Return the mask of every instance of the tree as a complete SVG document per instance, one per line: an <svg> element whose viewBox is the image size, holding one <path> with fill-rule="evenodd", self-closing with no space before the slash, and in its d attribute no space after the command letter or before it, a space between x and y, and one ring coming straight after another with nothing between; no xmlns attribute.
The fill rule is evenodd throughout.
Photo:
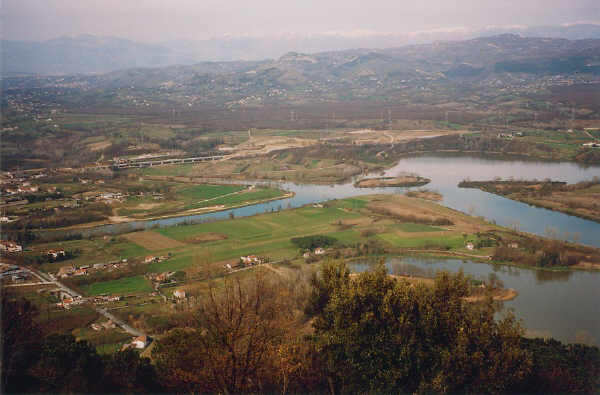
<svg viewBox="0 0 600 395"><path fill-rule="evenodd" d="M351 277L344 264L339 262L325 265L320 278L315 278L315 288L307 310L314 315L314 340L318 353L322 356L330 379L335 390L353 392L462 392L466 391L485 392L499 392L508 391L529 373L531 365L530 355L518 346L522 331L511 315L497 322L494 317L497 310L490 296L483 304L470 304L462 299L470 293L469 280L462 273L452 276L446 273L438 273L433 287L415 286L389 277L383 263L370 271Z"/></svg>
<svg viewBox="0 0 600 395"><path fill-rule="evenodd" d="M258 391L268 389L276 376L273 364L276 347L280 344L290 319L289 314L290 309L286 304L286 298L279 295L276 288L268 284L262 275L258 274L250 280L245 282L226 280L223 289L217 289L211 284L208 294L196 313L194 328L187 330L177 330L159 340L153 354L160 371L164 369L171 369L166 381L178 390L208 392L236 393Z"/></svg>
<svg viewBox="0 0 600 395"><path fill-rule="evenodd" d="M41 340L41 330L33 320L38 310L27 300L12 300L2 291L2 303L1 318L2 334L0 354L2 355L1 382L0 392L26 392L32 389L35 381L27 370L38 359Z"/></svg>
<svg viewBox="0 0 600 395"><path fill-rule="evenodd" d="M103 368L102 361L95 348L86 341L78 341L71 335L53 334L44 339L39 360L31 370L33 374L40 382L39 391L44 392L98 392L102 389Z"/></svg>
<svg viewBox="0 0 600 395"><path fill-rule="evenodd" d="M105 392L125 392L130 393L134 392L151 393L156 393L161 389L159 385L156 372L149 358L140 357L139 353L132 349L128 349L115 353L104 358L104 377L103 384Z"/></svg>

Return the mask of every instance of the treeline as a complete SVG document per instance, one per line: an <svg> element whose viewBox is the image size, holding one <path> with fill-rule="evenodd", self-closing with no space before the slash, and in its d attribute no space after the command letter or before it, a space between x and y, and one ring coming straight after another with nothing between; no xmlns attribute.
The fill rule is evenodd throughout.
<svg viewBox="0 0 600 395"><path fill-rule="evenodd" d="M63 254L59 254L55 257L50 254L45 254L30 256L24 256L23 260L25 264L39 264L59 262L67 260L73 259L80 255L81 251L79 248L74 250L65 250Z"/></svg>
<svg viewBox="0 0 600 395"><path fill-rule="evenodd" d="M492 193L505 196L517 193L527 196L537 197L548 196L555 192L561 192L574 191L583 189L587 189L600 184L600 177L595 177L591 180L587 181L583 181L570 185L565 182L546 180L504 180L478 181L464 180L459 183L457 187L464 188L477 188Z"/></svg>
<svg viewBox="0 0 600 395"><path fill-rule="evenodd" d="M513 262L525 265L541 267L566 266L572 266L577 264L582 261L595 262L599 259L597 252L594 248L582 245L570 243L557 239L558 234L548 230L548 239L521 235L517 248L511 247L512 241L496 235L496 246L492 255L492 259L499 262Z"/></svg>
<svg viewBox="0 0 600 395"><path fill-rule="evenodd" d="M326 158L344 158L346 162L357 161L376 163L384 163L392 161L403 155L424 152L449 151L463 152L488 153L512 155L520 155L551 159L569 159L583 163L600 163L600 149L580 149L571 157L567 157L558 149L546 144L533 142L521 139L502 139L490 134L465 134L463 135L448 135L425 139L418 139L399 142L392 147L388 144L370 144L364 145L342 144L322 144L306 147L280 151L280 154L292 153L299 158L305 157Z"/></svg>
<svg viewBox="0 0 600 395"><path fill-rule="evenodd" d="M303 250L313 250L319 247L324 248L338 244L339 242L338 240L332 237L324 235L312 235L310 236L292 238L290 241L299 248Z"/></svg>
<svg viewBox="0 0 600 395"><path fill-rule="evenodd" d="M211 286L196 308L177 315L176 326L157 340L152 352L153 365L131 352L101 358L84 342L77 342L69 336L47 338L41 342L31 338L34 314L16 311L18 303L3 311L3 341L5 345L3 379L6 392L30 391L75 392L79 391L202 393L296 393L319 392L342 393L468 392L489 393L594 392L600 390L600 349L582 345L565 345L553 340L525 339L516 318L509 313L496 320L499 307L488 294L482 303L469 303L464 299L471 294L472 281L462 274L437 273L433 286L413 285L389 276L383 263L359 275L352 274L343 262L328 262L309 278L300 275L269 280L264 273ZM6 314L25 318L8 320Z"/></svg>

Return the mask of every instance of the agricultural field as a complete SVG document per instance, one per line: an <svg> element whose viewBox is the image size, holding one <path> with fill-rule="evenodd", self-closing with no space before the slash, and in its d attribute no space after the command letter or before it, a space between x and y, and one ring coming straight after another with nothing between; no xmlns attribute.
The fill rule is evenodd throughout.
<svg viewBox="0 0 600 395"><path fill-rule="evenodd" d="M200 184L180 182L171 186L167 196L142 196L132 196L120 203L114 205L115 220L120 223L129 219L145 219L159 217L182 215L198 212L207 212L253 204L260 202L282 198L286 196L286 192L278 189L265 187L257 187L245 185L230 185Z"/></svg>
<svg viewBox="0 0 600 395"><path fill-rule="evenodd" d="M300 208L236 219L190 225L176 226L126 234L111 241L104 238L66 242L61 245L83 250L76 262L95 263L114 258L117 251L123 253L128 250L129 262L140 262L148 253L170 257L168 259L135 269L135 273L145 272L158 273L184 270L188 275L188 279L197 278L203 267L221 270L225 263L237 263L239 257L252 254L265 257L275 263L283 260L303 262L300 249L290 241L294 238L315 235L327 235L337 240L337 250L344 254L351 253L360 245L369 245L379 251L393 251L406 248L424 248L462 252L466 253L465 243L477 240L476 233L492 231L497 228L477 218L471 217L428 201L395 195L377 195L328 202L324 207L307 206ZM147 284L141 276L133 273L130 277L119 278L86 285L80 288L88 294L116 293L120 294L140 292L146 289ZM63 263L46 264L45 268L56 271ZM410 217L403 216L405 211L412 213ZM131 252L137 252L137 256L131 256Z"/></svg>
<svg viewBox="0 0 600 395"><path fill-rule="evenodd" d="M132 277L127 277L110 281L93 283L87 286L83 286L82 289L88 294L92 296L104 294L121 294L143 292L149 292L153 290L150 283L144 276L136 276Z"/></svg>

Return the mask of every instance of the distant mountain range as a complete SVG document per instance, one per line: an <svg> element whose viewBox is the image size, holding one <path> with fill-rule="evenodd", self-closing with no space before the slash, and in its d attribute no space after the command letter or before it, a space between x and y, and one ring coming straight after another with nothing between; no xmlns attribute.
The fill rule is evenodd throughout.
<svg viewBox="0 0 600 395"><path fill-rule="evenodd" d="M516 34L526 37L544 37L563 38L571 40L600 39L600 25L578 24L577 25L515 28L492 28L475 31L461 29L411 33L377 33L373 32L327 33L311 35L286 35L255 37L226 37L194 41L174 41L157 44L145 44L119 38L84 35L73 37L66 37L40 42L2 40L1 54L3 75L28 74L56 75L84 73L99 73L132 68L152 68L176 65L190 65L202 62L241 60L254 61L277 58L291 51L298 53L312 53L349 50L353 48L379 48L380 50L360 50L361 53L381 53L381 49L403 47L399 51L406 51L409 45L462 40L508 33ZM433 48L444 47L443 42ZM455 72L465 73L464 68ZM447 56L456 56L449 52Z"/></svg>

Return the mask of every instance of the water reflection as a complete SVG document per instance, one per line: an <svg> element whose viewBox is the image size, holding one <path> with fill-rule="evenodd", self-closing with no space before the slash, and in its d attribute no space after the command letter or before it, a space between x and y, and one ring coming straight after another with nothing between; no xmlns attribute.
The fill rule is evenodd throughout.
<svg viewBox="0 0 600 395"><path fill-rule="evenodd" d="M552 270L534 270L537 285L538 284L542 284L548 282L568 282L573 275L573 271L563 270L558 271Z"/></svg>

